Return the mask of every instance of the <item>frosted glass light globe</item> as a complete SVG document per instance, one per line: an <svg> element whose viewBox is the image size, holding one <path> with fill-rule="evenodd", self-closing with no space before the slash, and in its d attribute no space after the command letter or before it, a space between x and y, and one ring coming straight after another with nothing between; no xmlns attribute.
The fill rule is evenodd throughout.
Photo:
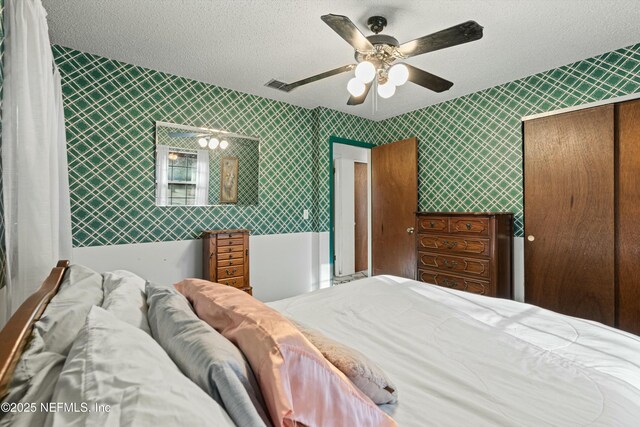
<svg viewBox="0 0 640 427"><path fill-rule="evenodd" d="M229 141L223 140L220 143L220 147L221 149L225 149L227 148L229 143L227 142Z"/></svg>
<svg viewBox="0 0 640 427"><path fill-rule="evenodd" d="M208 142L207 139L203 138L201 138L198 140L198 144L203 148L207 147Z"/></svg>
<svg viewBox="0 0 640 427"><path fill-rule="evenodd" d="M367 61L364 61L359 63L356 67L355 71L355 75L358 80L365 84L371 82L374 78L376 74L376 70L375 67L372 63Z"/></svg>
<svg viewBox="0 0 640 427"><path fill-rule="evenodd" d="M355 97L359 97L360 96L364 93L365 89L365 84L356 77L355 77L351 79L350 80L347 85L347 88L350 94Z"/></svg>
<svg viewBox="0 0 640 427"><path fill-rule="evenodd" d="M407 82L409 75L409 71L405 64L400 63L395 65L394 65L389 69L388 74L389 80L396 86L402 85Z"/></svg>
<svg viewBox="0 0 640 427"><path fill-rule="evenodd" d="M219 140L216 138L211 138L208 145L211 150L212 148L212 150L218 147L219 143Z"/></svg>
<svg viewBox="0 0 640 427"><path fill-rule="evenodd" d="M383 98L389 98L394 95L396 88L396 87L390 80L385 83L386 84L378 85L377 90L378 94Z"/></svg>

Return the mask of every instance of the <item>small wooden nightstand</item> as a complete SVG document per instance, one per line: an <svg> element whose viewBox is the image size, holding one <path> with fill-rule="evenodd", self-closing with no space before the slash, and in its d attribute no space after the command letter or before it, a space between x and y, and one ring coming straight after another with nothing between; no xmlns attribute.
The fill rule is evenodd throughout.
<svg viewBox="0 0 640 427"><path fill-rule="evenodd" d="M206 280L234 287L243 290L252 296L252 288L249 282L249 238L250 230L242 229L232 229L230 230L209 230L203 231L203 275Z"/></svg>

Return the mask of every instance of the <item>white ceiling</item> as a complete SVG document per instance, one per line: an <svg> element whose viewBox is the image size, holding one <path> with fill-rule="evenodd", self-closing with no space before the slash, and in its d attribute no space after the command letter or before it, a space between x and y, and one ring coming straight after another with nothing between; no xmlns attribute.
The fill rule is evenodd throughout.
<svg viewBox="0 0 640 427"><path fill-rule="evenodd" d="M427 0L420 1L294 0L42 0L47 10L52 43L126 62L309 108L322 106L377 120L387 118L619 48L640 42L640 2L636 0ZM353 49L321 20L320 16L329 13L346 15L367 35L366 19L372 15L384 15L390 23L383 33L393 35L402 43L468 20L474 20L484 27L484 37L478 41L410 58L406 62L452 81L454 85L449 91L438 94L409 83L399 88L391 99L379 99L374 111L372 91L363 106L347 106L346 84L352 73L335 76L286 93L263 86L270 78L291 82L353 62Z"/></svg>

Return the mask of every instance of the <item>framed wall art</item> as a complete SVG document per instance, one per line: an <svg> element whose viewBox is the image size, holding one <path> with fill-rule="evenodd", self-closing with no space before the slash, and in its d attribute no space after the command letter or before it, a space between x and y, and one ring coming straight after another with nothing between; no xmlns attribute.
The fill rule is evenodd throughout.
<svg viewBox="0 0 640 427"><path fill-rule="evenodd" d="M220 203L226 203L233 204L237 203L238 193L238 157L221 157L220 178Z"/></svg>

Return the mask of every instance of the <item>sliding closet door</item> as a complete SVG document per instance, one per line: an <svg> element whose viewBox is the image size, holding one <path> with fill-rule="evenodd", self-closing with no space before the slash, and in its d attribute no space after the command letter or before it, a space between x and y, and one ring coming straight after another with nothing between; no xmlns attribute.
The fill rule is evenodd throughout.
<svg viewBox="0 0 640 427"><path fill-rule="evenodd" d="M614 107L610 105L526 121L524 125L524 196L525 254L525 298L526 302L573 316L591 319L610 325L614 324L615 293L614 208Z"/></svg>
<svg viewBox="0 0 640 427"><path fill-rule="evenodd" d="M618 328L640 335L640 100L616 104L618 150L618 246L617 251L618 273Z"/></svg>

